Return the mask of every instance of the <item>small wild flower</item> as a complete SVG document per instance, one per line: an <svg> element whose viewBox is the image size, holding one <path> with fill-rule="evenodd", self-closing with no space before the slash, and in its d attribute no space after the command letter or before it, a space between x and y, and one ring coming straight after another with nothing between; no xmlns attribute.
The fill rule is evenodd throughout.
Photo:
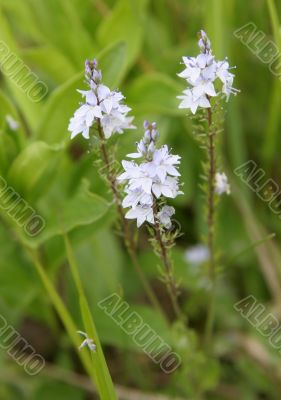
<svg viewBox="0 0 281 400"><path fill-rule="evenodd" d="M132 110L128 106L124 104L124 97L121 92L116 90L112 91L102 83L102 73L97 67L97 60L91 61L85 60L85 78L88 86L88 90L78 90L81 94L84 100L71 119L68 128L71 133L71 139L81 133L84 138L90 139L90 132L94 134L95 142L95 146L90 147L96 152L95 163L100 174L106 181L111 192L116 208L118 216L118 230L120 234L124 239L124 243L133 265L142 283L147 295L154 307L162 313L162 308L148 281L143 273L137 257L135 238L131 233L131 228L123 210L121 193L118 186L117 178L119 163L116 159L115 153L115 149L107 139L116 133L121 134L126 129L132 129L136 128L132 124L134 117L127 115ZM153 214L149 215L151 212L151 206L147 211L144 206L138 213L136 217L139 221L146 220L153 221ZM128 206L135 205L137 213L139 200L138 195L138 188L129 195L126 200ZM153 149L149 147L149 153ZM144 200L145 204L150 201ZM140 195L144 193L140 191Z"/></svg>
<svg viewBox="0 0 281 400"><path fill-rule="evenodd" d="M236 94L237 90L233 88L234 74L230 72L231 68L228 63L227 59L218 62L212 54L211 44L205 32L202 29L199 34L200 38L198 43L201 53L195 57L183 57L183 61L185 65L186 69L177 75L185 79L188 84L188 88L183 91L183 95L177 97L182 100L178 108L189 108L194 115L199 107L204 108L211 108L210 99L221 94L225 96L228 101L230 94ZM218 82L222 83L219 86Z"/></svg>
<svg viewBox="0 0 281 400"><path fill-rule="evenodd" d="M214 300L215 286L217 271L217 263L218 253L215 246L216 209L218 197L224 193L230 194L230 187L227 177L224 173L217 172L218 157L217 156L217 138L218 134L221 130L220 124L221 122L219 113L222 108L218 106L222 100L228 101L231 94L237 95L238 90L233 87L234 75L231 71L227 58L224 61L216 60L212 52L211 43L205 32L202 29L199 33L199 39L198 43L200 50L200 54L195 57L183 57L183 61L185 65L185 69L178 75L187 81L187 89L178 97L181 101L179 108L191 110L192 114L198 114L197 121L199 124L200 135L196 135L199 141L206 153L206 161L204 164L205 183L203 186L206 198L206 221L208 229L206 240L208 252L208 277L210 284L210 296L208 302L208 312L205 335L206 344L209 342L212 331L214 319ZM191 259L195 256L191 253Z"/></svg>
<svg viewBox="0 0 281 400"><path fill-rule="evenodd" d="M137 145L137 152L128 154L128 157L134 160L140 159L140 162L123 160L122 164L125 171L118 177L118 181L126 183L125 192L126 194L121 205L125 208L130 208L124 217L127 219L136 219L138 228L145 222L149 223L148 229L151 236L150 241L155 252L160 257L163 266L162 275L162 279L166 285L174 310L176 316L181 319L184 319L178 301L178 285L173 275L173 264L170 255L170 248L174 245L174 241L179 233L177 229L172 230L173 226L171 218L175 212L174 208L166 204L167 198L174 198L181 194L178 167L180 163L180 156L171 154L167 145L157 147L157 141L159 137L159 133L155 122L151 124L145 120L144 125L144 136Z"/></svg>
<svg viewBox="0 0 281 400"><path fill-rule="evenodd" d="M175 214L175 210L173 207L169 206L164 206L157 214L156 216L160 223L164 228L169 229L172 227L171 217Z"/></svg>
<svg viewBox="0 0 281 400"><path fill-rule="evenodd" d="M106 139L115 133L123 133L123 129L131 129L135 128L132 124L133 117L126 116L131 109L123 103L124 97L121 92L116 90L112 91L102 83L102 75L101 71L97 69L97 60L92 61L86 60L85 65L85 78L88 86L88 90L77 90L83 96L83 102L75 112L73 117L71 118L68 129L71 133L71 138L73 138L81 132L85 139L89 139L90 128L98 121L100 122L104 135Z"/></svg>
<svg viewBox="0 0 281 400"><path fill-rule="evenodd" d="M228 179L225 173L216 173L215 178L215 192L219 195L223 195L221 194L225 193L229 195L231 191L230 190L230 185L228 181Z"/></svg>
<svg viewBox="0 0 281 400"><path fill-rule="evenodd" d="M200 265L208 261L210 256L208 247L206 245L202 244L197 244L187 249L185 253L185 258L187 262L193 265Z"/></svg>
<svg viewBox="0 0 281 400"><path fill-rule="evenodd" d="M96 346L93 341L93 339L90 339L86 333L82 331L78 331L76 332L85 338L79 347L79 351L80 350L85 347L88 347L90 350L95 352L96 350Z"/></svg>
<svg viewBox="0 0 281 400"><path fill-rule="evenodd" d="M145 132L142 140L137 145L137 152L126 155L133 159L142 159L139 164L134 161L123 160L122 164L125 171L118 177L118 181L126 183L125 191L126 195L122 203L124 208L131 207L125 216L128 219L136 219L138 228L146 221L153 225L157 219L161 226L167 229L171 228L171 217L174 213L174 208L165 206L156 206L156 203L162 202L166 198L174 198L182 193L179 188L178 178L180 175L177 168L180 163L180 156L171 154L167 145L157 148L157 141L159 134L155 123L150 124L145 120L144 125Z"/></svg>
<svg viewBox="0 0 281 400"><path fill-rule="evenodd" d="M19 125L19 123L10 115L6 115L5 119L9 127L12 131L16 131L18 129Z"/></svg>

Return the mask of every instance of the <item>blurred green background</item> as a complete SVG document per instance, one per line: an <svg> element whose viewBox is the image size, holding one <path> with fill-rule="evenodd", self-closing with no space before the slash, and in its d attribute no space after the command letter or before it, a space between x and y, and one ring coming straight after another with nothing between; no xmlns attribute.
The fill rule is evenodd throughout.
<svg viewBox="0 0 281 400"><path fill-rule="evenodd" d="M273 76L268 67L233 35L234 31L249 22L253 23L280 47L281 41L280 31L281 5L278 0L203 0L0 0L0 39L48 86L48 95L40 102L34 104L6 73L1 73L0 110L0 173L46 221L46 227L40 236L29 238L1 209L0 238L0 312L46 359L47 365L37 377L30 377L1 349L0 400L78 400L95 398L69 340L22 245L17 244L15 231L28 246L39 249L42 260L79 327L81 320L75 290L70 276L61 235L62 229L68 232L76 254L83 280L114 382L122 387L131 388L123 399L156 399L152 393L194 400L198 391L205 391L207 399L280 399L281 387L280 353L233 309L233 303L249 295L254 296L277 316L281 316L281 255L279 247L281 230L280 219L234 175L234 169L247 160L254 160L267 176L280 183L280 128L281 82ZM105 84L123 92L135 118L136 131L130 131L112 141L118 143L118 159L134 150L134 143L141 137L143 119L157 121L162 143L168 143L182 158L181 170L185 194L173 202L184 233L174 251L176 277L181 278L182 291L181 303L190 320L190 338L184 342L177 325L170 329L149 305L114 227L116 217L107 188L93 165L94 157L89 151L89 143L80 137L71 142L67 130L69 120L81 100L75 89L84 89L83 72L85 58L99 59ZM225 130L222 134L221 159L232 183L232 195L223 197L220 205L217 242L222 254L221 274L218 286L216 333L214 340L215 359L207 360L198 347L205 318L206 294L204 266L190 266L185 258L185 249L201 242L204 229L203 198L200 188L203 153L193 135L192 122L178 106L177 96L184 88L184 81L175 75L182 70L181 56L198 54L197 35L198 29L205 29L211 39L215 55L221 59L228 55L230 64L236 66L235 86L242 91L225 106ZM97 302L113 292L119 292L142 316L183 358L185 366L170 376L165 375L97 306ZM165 290L158 278L157 261L148 244L146 229L141 229L139 255L144 269L161 301L170 313L170 307ZM5 120L9 114L19 123L18 131L12 131ZM276 237L254 246L273 232Z"/></svg>

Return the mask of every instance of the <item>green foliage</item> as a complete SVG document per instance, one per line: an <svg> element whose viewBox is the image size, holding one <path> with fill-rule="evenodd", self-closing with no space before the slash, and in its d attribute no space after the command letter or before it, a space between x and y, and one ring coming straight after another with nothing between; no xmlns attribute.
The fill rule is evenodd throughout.
<svg viewBox="0 0 281 400"><path fill-rule="evenodd" d="M48 87L48 95L36 104L3 71L0 84L0 175L47 222L41 233L31 238L1 206L0 247L0 313L36 347L48 362L48 369L30 379L4 351L1 357L0 398L4 400L33 399L87 399L89 395L83 384L82 367L106 391L108 374L103 356L93 357L98 366L94 374L92 362L86 348L74 355L80 342L75 329L84 329L101 343L114 383L141 391L160 393L171 398L226 400L231 398L260 399L279 399L280 376L277 351L232 308L234 303L250 294L255 296L274 313L280 308L281 290L280 220L259 197L235 176L234 169L247 160L253 160L266 171L264 182L271 177L279 184L279 170L281 84L264 63L234 36L234 31L251 20L266 35L264 41L271 40L281 49L280 23L281 7L276 0L257 2L210 0L199 1L172 0L45 0L0 0L0 38ZM81 138L70 139L67 125L82 98L76 89L86 89L83 72L85 58L98 58L105 84L123 91L135 117L136 130L111 139L117 148L116 156L120 162L141 136L143 118L157 121L163 143L167 142L182 159L181 170L184 195L172 202L183 233L171 251L174 262L174 274L181 287L180 303L188 319L188 328L176 323L170 324L151 307L125 250L122 238L116 228L117 214L107 187L99 174L89 143ZM215 357L211 358L201 349L208 295L207 264L195 265L186 260L186 249L202 241L205 233L202 164L204 154L193 133L193 123L185 111L179 110L177 97L184 88L184 82L175 75L182 70L181 56L197 54L196 31L205 28L212 41L215 54L221 59L228 55L230 65L237 65L235 85L242 92L225 106L225 131L219 134L220 148L219 163L229 176L232 184L232 195L221 199L217 216L218 274L215 333L212 345ZM171 347L184 361L174 374L166 375L121 328L97 306L97 302L113 293L118 293ZM158 260L149 247L147 231L143 228L139 234L137 252L142 267L170 320L174 317L171 305L159 275ZM79 298L71 275L64 243L64 234L69 237L84 292ZM8 114L19 123L14 132L5 120Z"/></svg>

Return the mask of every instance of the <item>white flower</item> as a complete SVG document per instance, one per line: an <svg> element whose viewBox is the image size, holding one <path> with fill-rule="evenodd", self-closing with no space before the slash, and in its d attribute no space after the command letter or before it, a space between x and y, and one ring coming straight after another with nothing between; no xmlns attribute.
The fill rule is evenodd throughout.
<svg viewBox="0 0 281 400"><path fill-rule="evenodd" d="M201 71L201 67L196 63L196 59L195 59L192 57L183 57L183 61L186 67L186 69L177 75L180 77L192 82L194 82L199 78Z"/></svg>
<svg viewBox="0 0 281 400"><path fill-rule="evenodd" d="M200 79L197 84L192 90L193 97L195 101L204 96L214 97L217 95L216 94L213 83L208 81L209 80L201 79Z"/></svg>
<svg viewBox="0 0 281 400"><path fill-rule="evenodd" d="M83 98L85 98L87 104L94 106L96 106L98 102L97 99L97 98L93 90L89 90L85 91L86 90L78 90L80 89L76 90L81 94Z"/></svg>
<svg viewBox="0 0 281 400"><path fill-rule="evenodd" d="M128 219L137 219L137 227L139 227L146 221L152 224L154 224L154 219L153 210L151 206L147 205L137 205L136 207L131 209L126 213L125 217Z"/></svg>
<svg viewBox="0 0 281 400"><path fill-rule="evenodd" d="M209 250L207 246L200 244L193 246L186 250L185 254L185 258L187 262L193 265L199 265L209 260Z"/></svg>
<svg viewBox="0 0 281 400"><path fill-rule="evenodd" d="M177 97L181 100L179 108L189 108L194 115L199 107L204 108L211 108L210 99L217 96L221 93L224 94L228 101L230 94L237 94L238 90L234 89L233 86L234 75L230 71L228 60L220 61L216 61L212 54L210 42L205 32L201 30L200 35L199 45L201 52L197 57L183 57L183 61L185 65L186 69L177 75L187 80L188 85L188 89L183 91L183 95ZM218 93L215 89L216 80L221 80L222 88Z"/></svg>
<svg viewBox="0 0 281 400"><path fill-rule="evenodd" d="M129 180L128 188L133 191L138 190L138 189L143 191L147 194L150 194L153 180L147 173L145 169L146 165L144 164L138 165L133 162L129 162L123 159L122 164L125 170L126 171L117 178L120 181Z"/></svg>
<svg viewBox="0 0 281 400"><path fill-rule="evenodd" d="M142 158L145 160L138 164L134 161L122 161L124 172L117 178L119 182L126 182L125 191L126 195L122 203L123 208L132 207L124 216L129 219L137 219L137 227L141 226L146 221L154 225L154 206L157 210L157 201L160 197L173 198L182 193L179 189L178 177L180 176L177 168L180 163L180 156L170 154L168 146L164 144L161 148L156 148L156 142L159 136L155 123L151 124L145 121L144 125L145 131L143 139L137 145L137 153L127 154L131 158ZM169 225L169 213L174 208L165 206L158 213L162 219L162 225L167 228Z"/></svg>
<svg viewBox="0 0 281 400"><path fill-rule="evenodd" d="M183 91L184 95L178 96L176 97L178 98L182 100L182 101L179 106L180 110L181 109L189 108L194 115L199 107L205 108L209 108L211 106L209 101L205 95L202 96L195 100L192 90L188 89Z"/></svg>
<svg viewBox="0 0 281 400"><path fill-rule="evenodd" d="M225 173L216 173L215 178L215 192L219 195L223 194L224 193L230 194L230 184L229 186L227 175L226 177Z"/></svg>
<svg viewBox="0 0 281 400"><path fill-rule="evenodd" d="M90 339L86 333L81 331L77 331L77 333L81 335L85 338L79 347L79 350L83 349L82 348L87 346L91 351L95 352L96 350L96 346L93 342L93 339Z"/></svg>
<svg viewBox="0 0 281 400"><path fill-rule="evenodd" d="M11 130L16 131L18 129L19 125L19 123L10 115L6 115L6 117L5 118L8 125Z"/></svg>
<svg viewBox="0 0 281 400"><path fill-rule="evenodd" d="M163 184L160 180L158 181L153 182L152 187L152 191L156 198L158 198L162 195L168 198L176 198L178 194L183 194L183 192L179 190L179 186L177 178L167 176Z"/></svg>
<svg viewBox="0 0 281 400"><path fill-rule="evenodd" d="M126 191L127 195L123 200L122 204L123 208L131 207L135 208L138 204L141 205L147 205L152 206L153 204L153 198L151 194L148 194L144 192L141 188L138 188L134 190L128 188L124 190Z"/></svg>
<svg viewBox="0 0 281 400"><path fill-rule="evenodd" d="M145 166L145 168L149 176L153 177L158 177L161 182L164 183L166 178L168 174L172 176L180 176L180 174L175 167L175 166L180 164L180 156L176 156L169 154L168 146L166 144L159 149L155 150L152 157L152 161L147 163Z"/></svg>
<svg viewBox="0 0 281 400"><path fill-rule="evenodd" d="M111 137L111 135L115 133L119 133L119 134L123 133L124 129L135 129L135 126L131 124L134 118L135 117L128 117L116 111L112 111L111 114L103 116L102 121L101 119L101 124L103 128L105 136L105 138L107 138Z"/></svg>
<svg viewBox="0 0 281 400"><path fill-rule="evenodd" d="M118 177L117 179L121 181L128 180L134 178L138 178L140 175L140 167L136 163L131 161L123 160L122 163L123 169L124 167L125 172Z"/></svg>
<svg viewBox="0 0 281 400"><path fill-rule="evenodd" d="M72 131L71 135L71 139L74 138L77 134L82 133L83 137L87 139L89 138L89 130L93 123L95 118L102 118L101 110L100 106L96 105L84 104L77 110L76 110L73 118L71 118L69 126L69 130Z"/></svg>
<svg viewBox="0 0 281 400"><path fill-rule="evenodd" d="M225 60L223 61L218 61L217 64L216 74L219 79L224 83L225 83L229 76L230 75L229 70L229 63Z"/></svg>
<svg viewBox="0 0 281 400"><path fill-rule="evenodd" d="M139 178L135 178L131 179L128 186L130 190L140 189L144 191L144 193L149 194L151 193L152 188L153 180L151 177L147 176L143 173Z"/></svg>
<svg viewBox="0 0 281 400"><path fill-rule="evenodd" d="M172 207L168 206L164 206L157 214L157 218L162 225L167 229L170 229L172 225L171 218L171 216L175 214L175 209Z"/></svg>
<svg viewBox="0 0 281 400"><path fill-rule="evenodd" d="M128 117L127 114L132 109L123 104L124 97L119 91L112 91L106 86L101 83L102 76L100 71L97 68L97 63L95 60L91 62L86 61L85 68L85 76L90 89L91 90L77 90L81 94L84 100L84 102L74 114L70 121L68 129L71 133L71 138L73 138L80 133L87 139L89 138L89 130L98 120L101 125L106 139L110 137L115 133L123 133L124 129L132 129L136 128L132 124L133 117Z"/></svg>

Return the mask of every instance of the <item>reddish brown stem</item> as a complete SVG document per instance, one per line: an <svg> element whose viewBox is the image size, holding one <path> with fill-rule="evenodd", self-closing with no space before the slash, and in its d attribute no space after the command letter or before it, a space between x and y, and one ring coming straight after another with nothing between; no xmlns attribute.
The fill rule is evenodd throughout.
<svg viewBox="0 0 281 400"><path fill-rule="evenodd" d="M209 278L212 285L208 305L208 311L205 330L205 345L209 346L210 341L212 333L214 322L214 313L215 291L216 276L215 265L214 237L214 224L215 202L215 177L216 169L215 146L214 139L215 141L215 134L212 128L212 111L209 107L207 116L208 122L208 143L207 147L208 155L208 194L207 199L208 213L207 217L208 233L209 264Z"/></svg>
<svg viewBox="0 0 281 400"><path fill-rule="evenodd" d="M147 296L151 303L164 317L166 320L166 317L158 299L146 278L140 265L137 257L135 243L132 235L130 231L128 222L125 217L122 206L122 202L119 191L115 175L111 172L110 160L105 143L105 139L103 130L99 120L97 122L97 129L100 141L100 148L102 156L103 161L105 165L107 177L111 190L113 195L114 201L117 207L117 211L119 216L124 238L124 242L129 255L136 272L145 290Z"/></svg>
<svg viewBox="0 0 281 400"><path fill-rule="evenodd" d="M164 267L166 280L165 281L167 288L176 317L183 320L185 319L181 311L178 301L178 292L177 285L174 279L171 261L165 244L163 240L161 228L158 220L156 216L158 212L156 199L153 206L154 223L156 238L159 245L160 251L160 256Z"/></svg>

